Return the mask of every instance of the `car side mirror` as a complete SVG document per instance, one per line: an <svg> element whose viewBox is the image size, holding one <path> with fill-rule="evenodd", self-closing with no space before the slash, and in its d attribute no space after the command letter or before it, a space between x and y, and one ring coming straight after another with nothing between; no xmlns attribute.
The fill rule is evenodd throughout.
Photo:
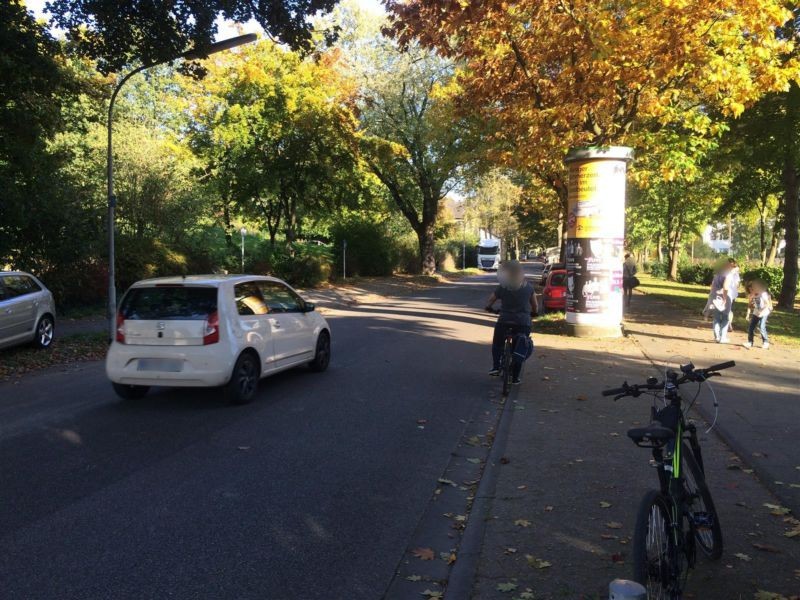
<svg viewBox="0 0 800 600"><path fill-rule="evenodd" d="M315 310L315 304L307 302L304 305L304 312L311 312Z"/></svg>

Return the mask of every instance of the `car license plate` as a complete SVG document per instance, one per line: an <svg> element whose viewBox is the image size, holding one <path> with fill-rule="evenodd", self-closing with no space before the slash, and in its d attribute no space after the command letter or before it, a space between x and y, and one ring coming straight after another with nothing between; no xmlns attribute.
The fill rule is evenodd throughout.
<svg viewBox="0 0 800 600"><path fill-rule="evenodd" d="M138 359L137 371L149 371L172 372L178 372L182 371L183 361L172 359Z"/></svg>

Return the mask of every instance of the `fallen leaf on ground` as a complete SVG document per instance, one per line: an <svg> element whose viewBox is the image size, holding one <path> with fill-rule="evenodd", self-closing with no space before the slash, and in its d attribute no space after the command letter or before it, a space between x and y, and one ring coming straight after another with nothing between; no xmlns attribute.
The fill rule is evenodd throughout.
<svg viewBox="0 0 800 600"><path fill-rule="evenodd" d="M611 521L613 522L610 522L606 523L606 527L610 529L621 529L623 524L616 522Z"/></svg>
<svg viewBox="0 0 800 600"><path fill-rule="evenodd" d="M600 507L603 508L607 508L611 507L611 503L605 501L601 501L600 503Z"/></svg>
<svg viewBox="0 0 800 600"><path fill-rule="evenodd" d="M544 509L545 512L552 512L554 508L553 506L547 505L549 506L545 506Z"/></svg>
<svg viewBox="0 0 800 600"><path fill-rule="evenodd" d="M413 582L419 581L423 578L419 575L410 575L405 577L405 579Z"/></svg>
<svg viewBox="0 0 800 600"><path fill-rule="evenodd" d="M422 560L433 560L435 556L434 551L430 548L424 548L420 547L412 550L412 555Z"/></svg>
<svg viewBox="0 0 800 600"><path fill-rule="evenodd" d="M501 465L502 464L509 464L511 460L506 457L501 457L499 461Z"/></svg>
<svg viewBox="0 0 800 600"><path fill-rule="evenodd" d="M481 462L482 461L478 458L468 458L467 461L473 464L480 464Z"/></svg>
<svg viewBox="0 0 800 600"><path fill-rule="evenodd" d="M426 589L425 591L420 594L423 596L433 599L439 599L443 598L443 592Z"/></svg>
<svg viewBox="0 0 800 600"><path fill-rule="evenodd" d="M790 509L782 506L768 503L764 503L764 506L770 510L770 514L777 516L781 516L789 514L791 511Z"/></svg>
<svg viewBox="0 0 800 600"><path fill-rule="evenodd" d="M754 600L790 600L784 596L780 594L764 591L759 589L754 596Z"/></svg>
<svg viewBox="0 0 800 600"><path fill-rule="evenodd" d="M448 479L440 478L437 481L442 484L449 485L457 488L457 484L453 481Z"/></svg>
<svg viewBox="0 0 800 600"><path fill-rule="evenodd" d="M523 519L518 519L514 521L514 525L519 526L525 528L529 527L531 524L531 522L527 520Z"/></svg>
<svg viewBox="0 0 800 600"><path fill-rule="evenodd" d="M742 553L737 553L733 555L743 561L748 562L752 560L752 558L746 554Z"/></svg>
<svg viewBox="0 0 800 600"><path fill-rule="evenodd" d="M250 449L250 446L238 446L237 449L241 451L246 451Z"/></svg>
<svg viewBox="0 0 800 600"><path fill-rule="evenodd" d="M605 534L601 534L601 538L605 540L611 540L616 539L619 537L618 536L611 534L607 534L603 533Z"/></svg>
<svg viewBox="0 0 800 600"><path fill-rule="evenodd" d="M578 395L576 398L576 400L581 401L585 401L589 399L584 395Z"/></svg>
<svg viewBox="0 0 800 600"><path fill-rule="evenodd" d="M775 553L781 553L780 549L770 545L753 542L752 546L758 549L766 552Z"/></svg>
<svg viewBox="0 0 800 600"><path fill-rule="evenodd" d="M519 490L523 490L527 488L527 485L520 485L516 487Z"/></svg>
<svg viewBox="0 0 800 600"><path fill-rule="evenodd" d="M526 554L525 557L529 565L534 568L539 569L543 569L551 567L552 563L548 561L537 558L530 554Z"/></svg>
<svg viewBox="0 0 800 600"><path fill-rule="evenodd" d="M615 432L613 432L609 434L610 436L615 437L619 437L619 434Z"/></svg>
<svg viewBox="0 0 800 600"><path fill-rule="evenodd" d="M517 584L512 583L508 582L509 583L501 583L496 586L496 590L503 592L510 592L516 589L517 588Z"/></svg>
<svg viewBox="0 0 800 600"><path fill-rule="evenodd" d="M517 552L517 549L512 547L508 547L505 549L505 553L508 554L513 554Z"/></svg>
<svg viewBox="0 0 800 600"><path fill-rule="evenodd" d="M617 563L624 563L624 555L620 553L612 553L611 558L612 562Z"/></svg>
<svg viewBox="0 0 800 600"><path fill-rule="evenodd" d="M480 445L480 439L476 436L472 436L466 440L466 443L473 446L476 446Z"/></svg>

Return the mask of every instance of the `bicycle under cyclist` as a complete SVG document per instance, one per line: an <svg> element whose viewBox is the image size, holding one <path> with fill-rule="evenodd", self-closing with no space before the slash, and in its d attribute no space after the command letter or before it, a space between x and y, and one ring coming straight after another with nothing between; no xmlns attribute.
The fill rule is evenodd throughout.
<svg viewBox="0 0 800 600"><path fill-rule="evenodd" d="M517 339L521 336L525 342L530 339L532 321L530 317L538 314L538 305L533 286L526 280L522 266L517 260L502 263L498 272L499 284L487 301L486 309L493 312L494 304L499 300L501 304L498 321L495 326L492 345L492 353L493 365L488 375L495 376L500 375L500 366L506 334L510 329ZM512 376L512 384L519 384L522 365L526 357L521 359L519 354L515 349Z"/></svg>

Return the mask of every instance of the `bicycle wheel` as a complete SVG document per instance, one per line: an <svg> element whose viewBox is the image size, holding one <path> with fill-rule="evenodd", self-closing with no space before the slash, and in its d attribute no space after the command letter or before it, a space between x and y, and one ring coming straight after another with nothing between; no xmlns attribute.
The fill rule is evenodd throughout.
<svg viewBox="0 0 800 600"><path fill-rule="evenodd" d="M648 600L674 600L680 597L680 573L675 567L680 567L676 546L671 534L671 501L657 490L650 490L642 499L637 515L633 541L633 579L646 588Z"/></svg>
<svg viewBox="0 0 800 600"><path fill-rule="evenodd" d="M508 396L511 383L513 370L512 365L512 355L511 343L507 340L506 340L503 353L502 372L502 396Z"/></svg>
<svg viewBox="0 0 800 600"><path fill-rule="evenodd" d="M681 450L684 468L682 473L687 494L687 502L690 518L694 524L695 538L704 554L715 561L721 557L723 550L723 541L720 523L714 503L702 472L696 460L685 443Z"/></svg>

